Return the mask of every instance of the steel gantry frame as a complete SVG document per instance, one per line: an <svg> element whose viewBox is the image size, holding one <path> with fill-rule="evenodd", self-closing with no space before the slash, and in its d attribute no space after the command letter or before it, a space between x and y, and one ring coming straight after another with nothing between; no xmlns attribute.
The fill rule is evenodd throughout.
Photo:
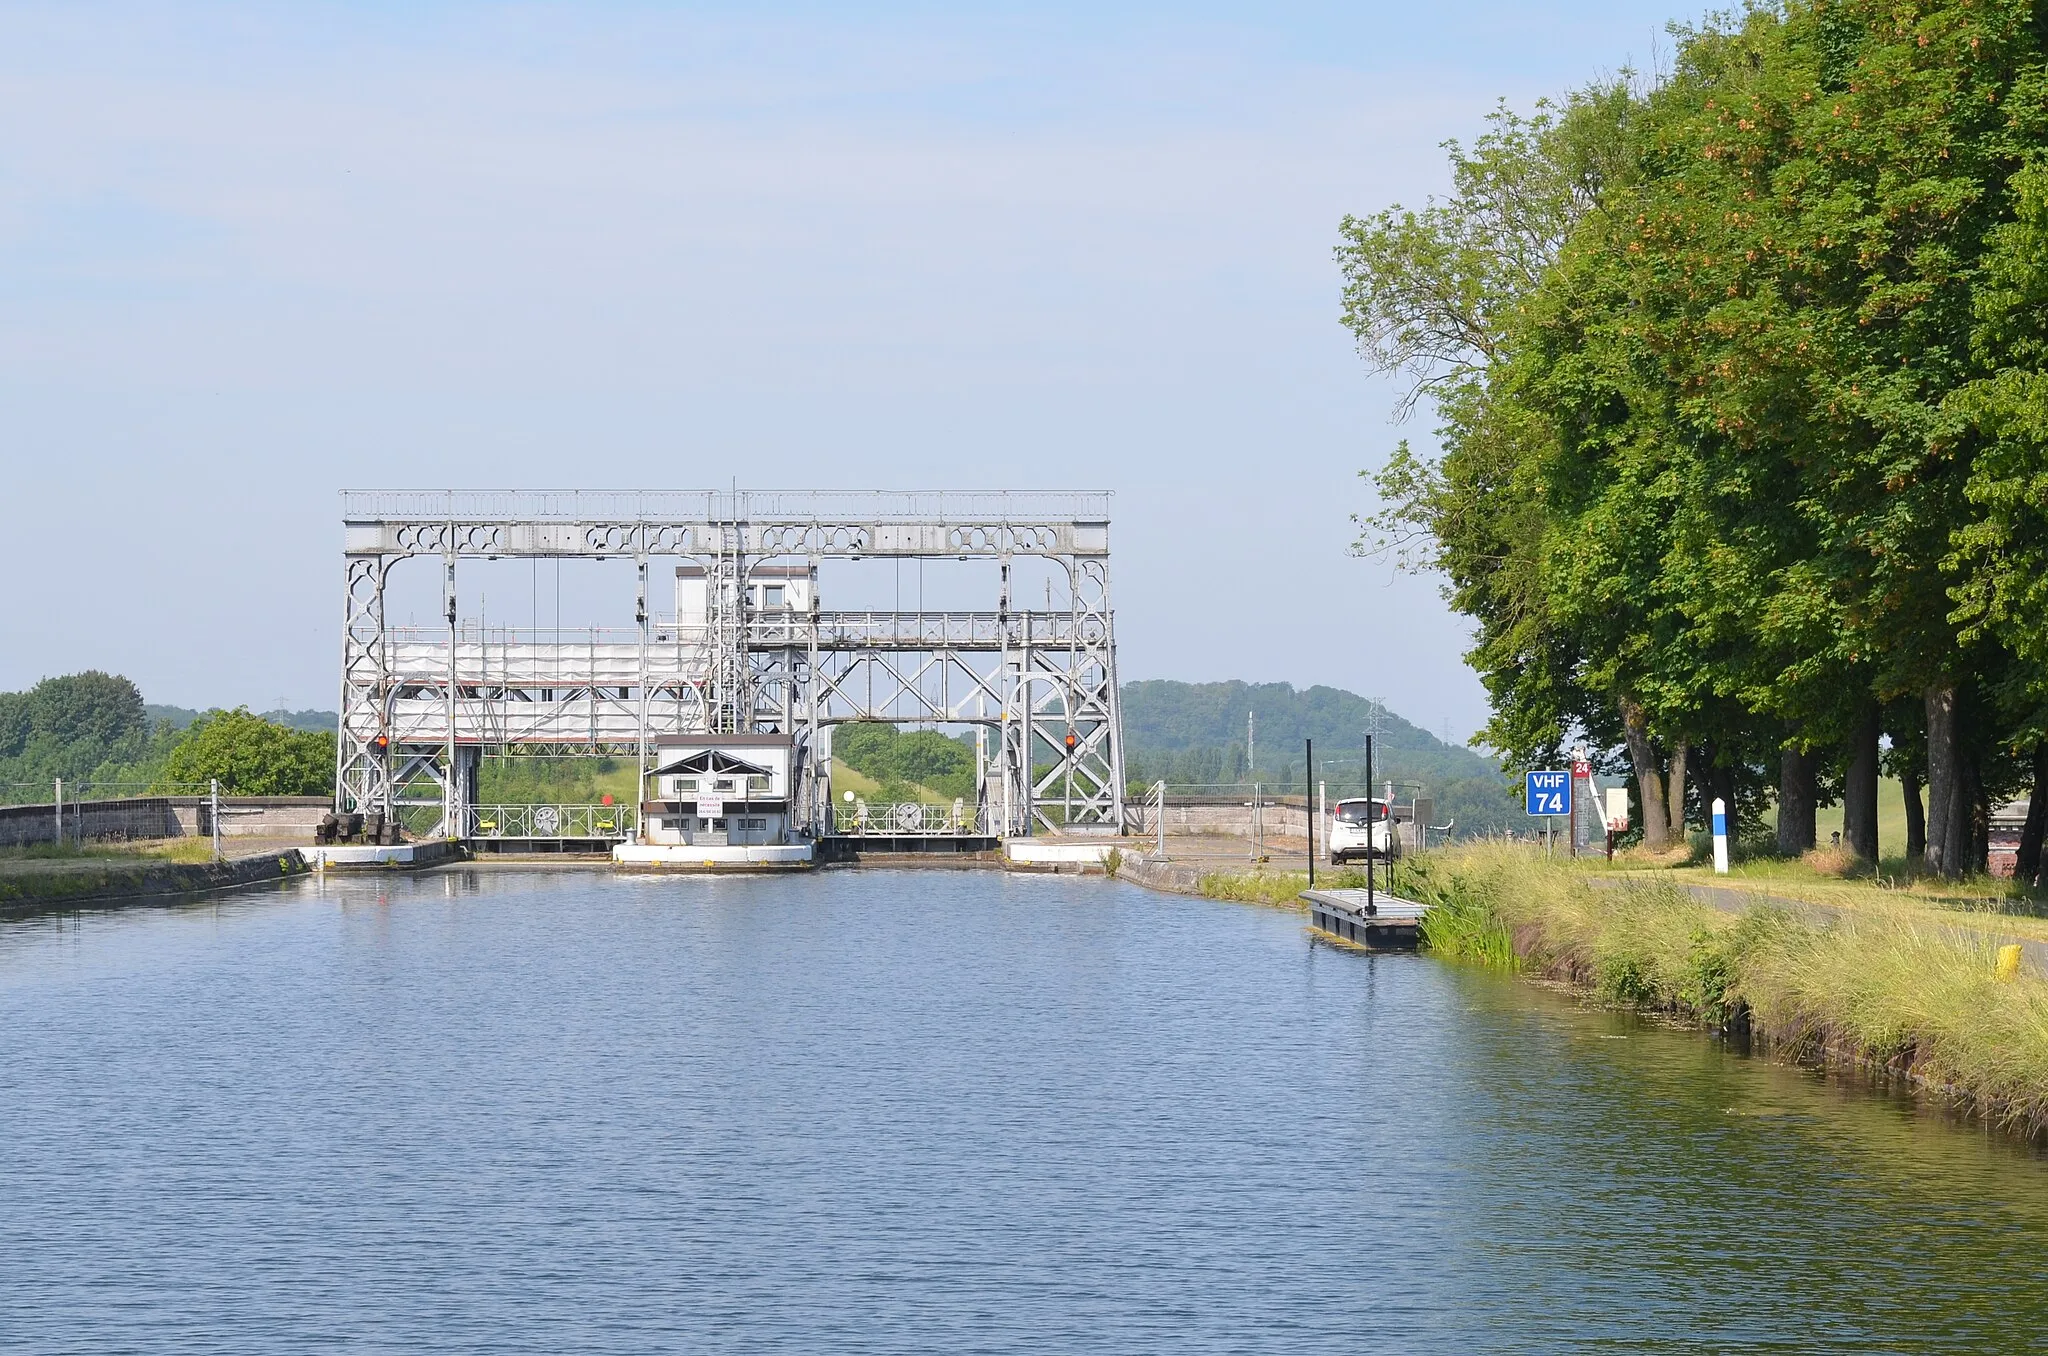
<svg viewBox="0 0 2048 1356"><path fill-rule="evenodd" d="M798 744L797 820L821 834L832 824L826 781L832 726L864 719L980 726L977 823L987 832L1015 834L1065 827L1121 828L1124 816L1124 764L1110 583L1107 493L919 492L344 491L345 582L336 809L419 816L438 810L433 836L469 836L478 762L485 753L635 757L644 771L655 738L697 732L786 733ZM457 562L499 559L632 559L638 579L634 630L517 630L460 616ZM1001 588L993 611L820 610L816 583L824 560L997 561ZM411 559L439 560L443 587L443 626L392 628L384 600L393 568ZM669 558L702 569L706 588L704 618L659 617L649 608L650 565ZM808 567L811 607L795 612L751 608L749 574L769 565ZM1013 609L1012 562L1021 557L1049 560L1066 575L1066 608Z"/></svg>

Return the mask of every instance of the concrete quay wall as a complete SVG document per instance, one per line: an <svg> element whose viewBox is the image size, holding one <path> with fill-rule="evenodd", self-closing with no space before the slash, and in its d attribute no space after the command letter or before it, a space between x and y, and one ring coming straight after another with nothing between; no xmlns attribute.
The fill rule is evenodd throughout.
<svg viewBox="0 0 2048 1356"><path fill-rule="evenodd" d="M208 892L286 880L306 874L311 868L298 849L206 864L176 864L146 860L33 863L46 869L34 872L13 872L0 877L0 917Z"/></svg>

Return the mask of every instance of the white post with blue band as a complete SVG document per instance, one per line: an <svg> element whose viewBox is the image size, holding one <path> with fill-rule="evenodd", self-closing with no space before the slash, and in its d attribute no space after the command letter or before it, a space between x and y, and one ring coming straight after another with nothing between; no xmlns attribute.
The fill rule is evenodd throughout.
<svg viewBox="0 0 2048 1356"><path fill-rule="evenodd" d="M1729 874L1729 858L1726 809L1724 800L1717 798L1712 801L1712 821L1714 871L1718 874Z"/></svg>

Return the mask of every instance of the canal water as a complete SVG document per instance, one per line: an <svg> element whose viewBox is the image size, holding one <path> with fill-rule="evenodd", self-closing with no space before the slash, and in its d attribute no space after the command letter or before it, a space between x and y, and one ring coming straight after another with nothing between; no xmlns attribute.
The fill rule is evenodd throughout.
<svg viewBox="0 0 2048 1356"><path fill-rule="evenodd" d="M1545 989L1412 956L1369 958L1310 944L1297 914L1158 895L1119 883L974 872L837 871L777 880L615 878L599 872L463 871L415 878L306 882L194 904L0 923L0 1347L8 1351L775 1352L1976 1351L2037 1349L2047 1315L2048 1165L2007 1141L1868 1091L1720 1052L1701 1037L1594 1010Z"/></svg>

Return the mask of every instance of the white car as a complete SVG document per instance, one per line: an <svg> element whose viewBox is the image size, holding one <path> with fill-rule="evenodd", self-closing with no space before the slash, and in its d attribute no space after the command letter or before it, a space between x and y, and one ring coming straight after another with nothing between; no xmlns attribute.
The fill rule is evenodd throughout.
<svg viewBox="0 0 2048 1356"><path fill-rule="evenodd" d="M1388 803L1378 799L1357 798L1338 801L1333 808L1327 834L1329 864L1337 865L1356 859L1375 858L1388 859L1400 855L1400 843L1395 824L1391 820Z"/></svg>

